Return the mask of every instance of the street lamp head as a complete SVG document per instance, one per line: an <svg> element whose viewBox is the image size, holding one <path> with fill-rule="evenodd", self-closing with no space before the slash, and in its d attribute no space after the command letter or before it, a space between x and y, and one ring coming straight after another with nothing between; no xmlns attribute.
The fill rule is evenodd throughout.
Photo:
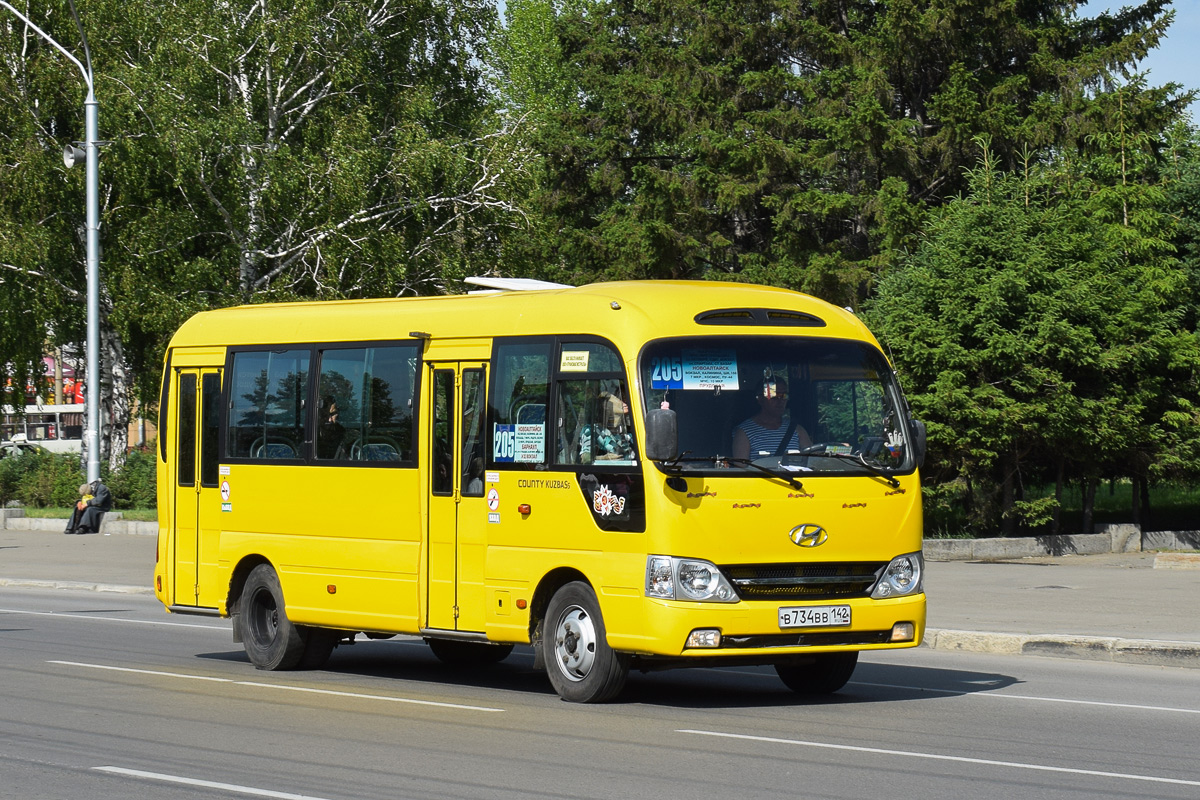
<svg viewBox="0 0 1200 800"><path fill-rule="evenodd" d="M63 153L63 161L66 167L71 168L77 164L86 163L86 155L85 151L71 144L67 144L64 148Z"/></svg>

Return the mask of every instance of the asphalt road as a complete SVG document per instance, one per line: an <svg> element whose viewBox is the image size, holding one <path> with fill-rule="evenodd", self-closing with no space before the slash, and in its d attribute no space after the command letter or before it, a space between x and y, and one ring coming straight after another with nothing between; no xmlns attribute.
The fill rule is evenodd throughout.
<svg viewBox="0 0 1200 800"><path fill-rule="evenodd" d="M336 651L326 671L264 674L251 668L223 620L169 616L148 596L3 588L0 599L0 797L27 800L263 797L338 800L417 798L843 798L876 797L969 798L1194 798L1200 796L1200 767L1194 755L1200 732L1200 670L922 650L865 657L849 686L831 700L810 703L787 691L770 670L686 670L633 676L619 703L583 707L561 702L521 648L495 669L449 672L416 639L366 642Z"/></svg>

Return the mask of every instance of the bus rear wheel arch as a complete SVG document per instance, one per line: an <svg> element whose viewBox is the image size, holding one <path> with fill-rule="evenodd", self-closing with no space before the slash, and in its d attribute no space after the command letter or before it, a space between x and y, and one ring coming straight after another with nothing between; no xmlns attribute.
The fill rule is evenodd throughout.
<svg viewBox="0 0 1200 800"><path fill-rule="evenodd" d="M624 687L629 672L629 656L615 651L607 643L605 626L594 590L586 582L574 581L561 586L553 595L548 604L539 645L547 673L553 688L563 699L574 702L591 703L605 702L616 697Z"/></svg>
<svg viewBox="0 0 1200 800"><path fill-rule="evenodd" d="M266 670L315 669L325 663L341 637L340 632L295 625L288 619L282 591L278 576L272 566L264 563L253 568L247 577L238 604L238 629L247 655L256 668Z"/></svg>

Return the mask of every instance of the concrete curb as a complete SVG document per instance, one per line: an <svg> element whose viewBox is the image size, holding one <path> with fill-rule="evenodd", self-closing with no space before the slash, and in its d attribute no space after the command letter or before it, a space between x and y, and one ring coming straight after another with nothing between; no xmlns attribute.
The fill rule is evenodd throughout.
<svg viewBox="0 0 1200 800"><path fill-rule="evenodd" d="M927 629L922 645L933 649L1013 655L1028 655L1156 666L1182 667L1200 669L1200 642L1185 642L1051 634L1019 634L932 629Z"/></svg>
<svg viewBox="0 0 1200 800"><path fill-rule="evenodd" d="M61 534L68 520L60 518L35 518L25 517L22 509L4 509L0 519L0 528L15 530L46 531ZM158 536L158 523L154 521L138 521L124 520L120 512L107 512L101 523L100 534L125 534Z"/></svg>
<svg viewBox="0 0 1200 800"><path fill-rule="evenodd" d="M1200 553L1161 553L1155 556L1154 569L1200 569Z"/></svg>
<svg viewBox="0 0 1200 800"><path fill-rule="evenodd" d="M155 590L151 587L71 581L0 578L0 587L55 589L127 594L138 594L153 595Z"/></svg>
<svg viewBox="0 0 1200 800"><path fill-rule="evenodd" d="M925 559L933 561L977 560L998 560L1052 556L1141 552L1157 550L1200 550L1200 531L1164 531L1142 532L1138 526L1126 524L1113 524L1100 533L1087 534L1002 538L965 539L924 539L922 548Z"/></svg>

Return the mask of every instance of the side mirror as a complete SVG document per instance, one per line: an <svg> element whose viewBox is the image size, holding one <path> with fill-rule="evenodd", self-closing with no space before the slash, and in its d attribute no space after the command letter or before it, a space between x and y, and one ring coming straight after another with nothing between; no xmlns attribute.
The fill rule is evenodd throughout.
<svg viewBox="0 0 1200 800"><path fill-rule="evenodd" d="M677 417L674 409L651 409L646 416L646 441L645 456L650 461L674 461L678 456L678 444Z"/></svg>
<svg viewBox="0 0 1200 800"><path fill-rule="evenodd" d="M918 468L922 468L924 464L927 447L927 438L926 427L923 421L913 419L911 422L912 440L912 448L915 460Z"/></svg>

